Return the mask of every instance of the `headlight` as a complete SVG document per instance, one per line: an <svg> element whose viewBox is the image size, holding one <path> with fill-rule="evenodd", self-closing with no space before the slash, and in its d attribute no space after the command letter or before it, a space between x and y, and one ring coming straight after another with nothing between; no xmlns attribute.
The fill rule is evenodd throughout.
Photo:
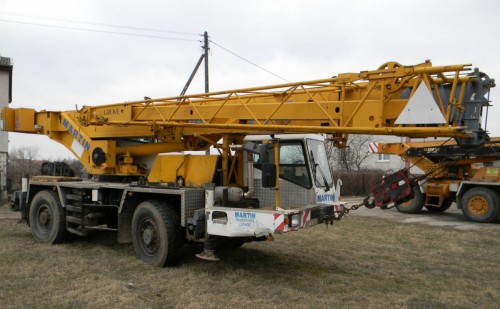
<svg viewBox="0 0 500 309"><path fill-rule="evenodd" d="M301 215L302 214L298 213L290 216L290 227L296 227L300 226L301 220Z"/></svg>

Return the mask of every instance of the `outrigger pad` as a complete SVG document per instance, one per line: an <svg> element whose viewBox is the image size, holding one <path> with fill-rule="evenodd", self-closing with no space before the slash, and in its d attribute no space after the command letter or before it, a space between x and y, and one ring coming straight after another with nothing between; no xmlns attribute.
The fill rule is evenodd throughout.
<svg viewBox="0 0 500 309"><path fill-rule="evenodd" d="M220 258L216 256L214 251L212 250L204 250L202 253L196 254L196 257L202 259L210 261L220 261Z"/></svg>

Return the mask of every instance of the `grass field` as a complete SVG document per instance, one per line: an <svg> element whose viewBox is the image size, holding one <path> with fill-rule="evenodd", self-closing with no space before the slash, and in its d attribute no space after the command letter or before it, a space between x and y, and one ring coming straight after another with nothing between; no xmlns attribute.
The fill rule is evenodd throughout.
<svg viewBox="0 0 500 309"><path fill-rule="evenodd" d="M193 255L201 250L200 245L186 245L182 253L183 262L178 267L159 269L145 265L135 257L132 245L116 245L113 234L97 234L84 238L77 238L60 245L46 245L34 241L27 226L12 219L0 219L0 308L260 308L500 308L500 232L468 231L396 223L386 220L351 216L332 226L320 226L297 233L290 233L271 242L245 244L242 248L221 253L222 262L212 263L196 259Z"/></svg>

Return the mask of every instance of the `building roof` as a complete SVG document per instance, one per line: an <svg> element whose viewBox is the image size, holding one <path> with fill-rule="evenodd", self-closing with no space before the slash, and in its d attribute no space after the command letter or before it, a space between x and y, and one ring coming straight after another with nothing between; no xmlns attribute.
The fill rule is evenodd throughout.
<svg viewBox="0 0 500 309"><path fill-rule="evenodd" d="M12 66L11 59L7 57L4 57L0 56L0 66L4 67L8 67L12 68Z"/></svg>

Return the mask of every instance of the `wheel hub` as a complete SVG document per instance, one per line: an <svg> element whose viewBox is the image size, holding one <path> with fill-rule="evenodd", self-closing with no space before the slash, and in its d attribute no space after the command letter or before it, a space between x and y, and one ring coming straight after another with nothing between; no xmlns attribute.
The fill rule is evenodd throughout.
<svg viewBox="0 0 500 309"><path fill-rule="evenodd" d="M474 197L470 199L467 205L468 208L471 213L477 216L481 216L485 215L488 211L488 202L484 197L480 196L474 196Z"/></svg>
<svg viewBox="0 0 500 309"><path fill-rule="evenodd" d="M149 229L144 230L142 237L145 244L149 246L152 242L153 238L153 233L151 229L152 228L147 228Z"/></svg>
<svg viewBox="0 0 500 309"><path fill-rule="evenodd" d="M140 228L140 244L146 254L151 255L155 254L158 248L158 234L156 226L153 220L148 218L141 223Z"/></svg>
<svg viewBox="0 0 500 309"><path fill-rule="evenodd" d="M50 224L51 220L51 216L49 210L46 208L44 208L40 210L38 218L40 223L42 227L46 228L51 225Z"/></svg>
<svg viewBox="0 0 500 309"><path fill-rule="evenodd" d="M400 204L401 206L406 208L412 205L413 199L409 199L411 200L408 200Z"/></svg>

